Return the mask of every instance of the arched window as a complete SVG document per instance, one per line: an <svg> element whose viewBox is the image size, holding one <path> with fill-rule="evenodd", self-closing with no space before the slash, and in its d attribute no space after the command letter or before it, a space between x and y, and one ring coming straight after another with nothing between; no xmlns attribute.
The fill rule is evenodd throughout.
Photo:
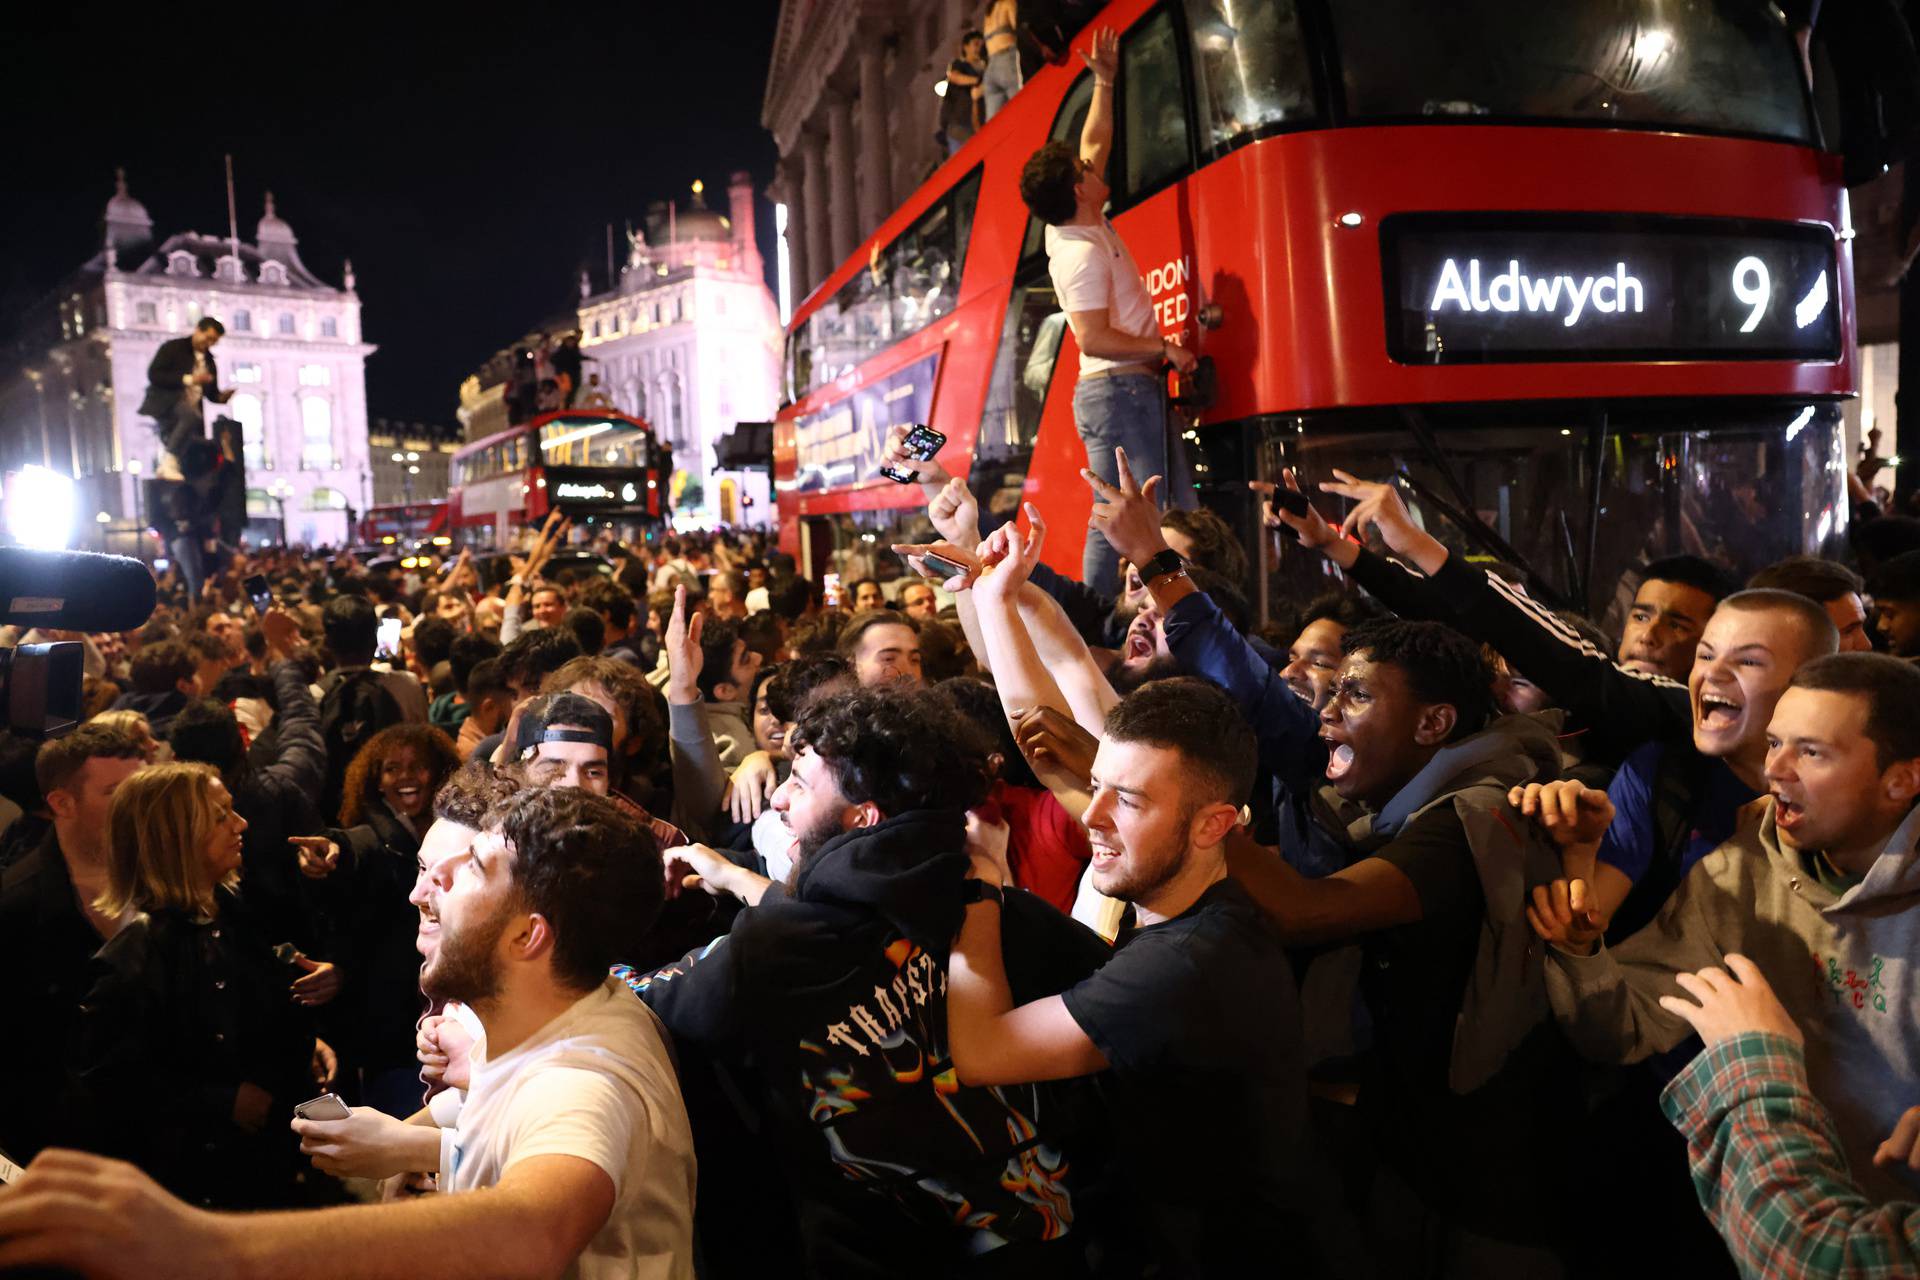
<svg viewBox="0 0 1920 1280"><path fill-rule="evenodd" d="M345 495L339 491L330 487L321 486L311 490L304 508L309 511L345 510L347 504Z"/></svg>
<svg viewBox="0 0 1920 1280"><path fill-rule="evenodd" d="M260 397L248 392L236 392L229 401L228 412L242 427L246 464L271 469L273 462L268 450L264 431L263 406Z"/></svg>
<svg viewBox="0 0 1920 1280"><path fill-rule="evenodd" d="M334 460L331 408L327 400L318 396L311 396L301 400L302 434L302 469L325 470L332 467Z"/></svg>
<svg viewBox="0 0 1920 1280"><path fill-rule="evenodd" d="M272 261L267 261L261 264L259 278L261 283L267 285L287 285L287 277L286 270L283 264Z"/></svg>
<svg viewBox="0 0 1920 1280"><path fill-rule="evenodd" d="M328 317L321 320L321 336L329 338L338 337L338 327L336 318Z"/></svg>

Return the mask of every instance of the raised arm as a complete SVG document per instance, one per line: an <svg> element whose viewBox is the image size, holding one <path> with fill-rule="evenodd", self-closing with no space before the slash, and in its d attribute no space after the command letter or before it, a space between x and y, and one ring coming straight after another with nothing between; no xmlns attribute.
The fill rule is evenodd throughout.
<svg viewBox="0 0 1920 1280"><path fill-rule="evenodd" d="M1358 504L1344 522L1343 533L1376 529L1389 547L1430 577L1450 612L1445 620L1472 638L1492 646L1515 669L1543 688L1575 726L1587 729L1589 758L1613 765L1646 741L1685 738L1691 734L1691 714L1685 686L1664 678L1625 670L1520 589L1452 557L1445 546L1414 523L1394 486L1364 481L1336 470L1336 481L1319 485L1322 490L1352 499Z"/></svg>
<svg viewBox="0 0 1920 1280"><path fill-rule="evenodd" d="M1022 588L1018 597L1019 615L1042 663L1053 678L1078 723L1096 735L1100 731L1107 713L1120 699L1081 636L1057 600L1029 581Z"/></svg>
<svg viewBox="0 0 1920 1280"><path fill-rule="evenodd" d="M1011 719L1032 708L1046 706L1071 713L1067 700L1045 665L1021 621L1018 602L1032 564L1037 563L1046 528L1035 507L1026 505L1031 533L1024 537L1014 523L1006 524L980 546L979 558L986 567L970 590L1001 703Z"/></svg>
<svg viewBox="0 0 1920 1280"><path fill-rule="evenodd" d="M1114 85L1119 63L1117 34L1110 28L1102 27L1092 33L1090 46L1079 55L1092 74L1094 87L1080 141L1080 157L1090 170L1104 178L1112 148Z"/></svg>

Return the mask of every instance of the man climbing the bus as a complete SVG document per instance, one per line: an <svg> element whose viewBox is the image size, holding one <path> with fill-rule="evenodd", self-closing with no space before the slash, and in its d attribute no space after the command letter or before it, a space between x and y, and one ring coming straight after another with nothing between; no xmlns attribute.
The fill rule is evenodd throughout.
<svg viewBox="0 0 1920 1280"><path fill-rule="evenodd" d="M1105 177L1113 139L1113 86L1118 67L1118 40L1113 31L1102 28L1082 55L1095 81L1078 151L1064 141L1048 141L1028 160L1021 177L1021 194L1030 211L1048 226L1045 235L1051 280L1080 350L1079 378L1073 400L1075 424L1087 451L1089 468L1111 485L1115 480L1115 448L1125 448L1139 475L1168 475L1167 405L1162 366L1168 362L1183 373L1194 368L1196 357L1179 345L1162 339L1149 294L1133 257L1102 211L1111 193ZM1089 529L1083 561L1083 580L1108 597L1118 594L1118 556L1100 531Z"/></svg>

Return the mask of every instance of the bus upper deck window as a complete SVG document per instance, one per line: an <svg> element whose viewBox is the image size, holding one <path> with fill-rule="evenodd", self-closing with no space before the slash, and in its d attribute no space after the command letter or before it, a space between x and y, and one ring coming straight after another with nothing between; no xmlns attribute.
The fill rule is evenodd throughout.
<svg viewBox="0 0 1920 1280"><path fill-rule="evenodd" d="M1311 120L1315 113L1311 78L1295 0L1186 0L1196 95L1204 122L1202 152L1217 155L1272 128L1293 126Z"/></svg>
<svg viewBox="0 0 1920 1280"><path fill-rule="evenodd" d="M1143 21L1125 36L1121 53L1122 110L1124 125L1124 183L1116 183L1116 194L1137 195L1156 188L1189 168L1189 133L1183 81L1171 11L1162 10Z"/></svg>

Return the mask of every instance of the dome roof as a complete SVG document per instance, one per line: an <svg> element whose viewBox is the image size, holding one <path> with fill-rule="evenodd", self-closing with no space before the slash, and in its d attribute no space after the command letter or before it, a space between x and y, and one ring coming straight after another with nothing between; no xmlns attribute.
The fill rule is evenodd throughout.
<svg viewBox="0 0 1920 1280"><path fill-rule="evenodd" d="M116 169L115 194L106 204L105 219L109 224L119 224L128 228L137 227L151 229L152 220L143 204L129 194L124 169Z"/></svg>
<svg viewBox="0 0 1920 1280"><path fill-rule="evenodd" d="M677 214L673 231L675 239L682 241L695 240L730 241L732 237L730 222L726 217L711 210L697 207Z"/></svg>
<svg viewBox="0 0 1920 1280"><path fill-rule="evenodd" d="M265 213L256 225L256 241L263 245L271 242L294 243L296 238L290 225L276 214L273 193L267 192L265 196Z"/></svg>

